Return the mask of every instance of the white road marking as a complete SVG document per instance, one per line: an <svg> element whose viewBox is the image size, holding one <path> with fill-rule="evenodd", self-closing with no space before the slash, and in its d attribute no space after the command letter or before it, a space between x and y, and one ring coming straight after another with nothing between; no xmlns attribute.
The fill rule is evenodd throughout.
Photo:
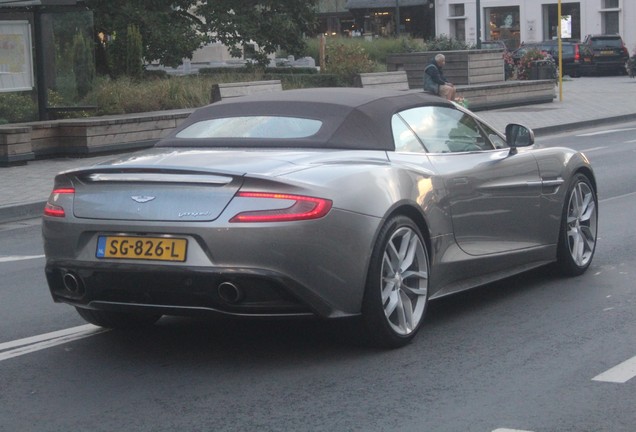
<svg viewBox="0 0 636 432"><path fill-rule="evenodd" d="M533 432L531 431L521 430L517 429L499 428L492 431L493 432Z"/></svg>
<svg viewBox="0 0 636 432"><path fill-rule="evenodd" d="M632 196L636 195L636 192L633 192L621 195L620 195L613 197L603 199L599 199L599 202L603 203L604 202L620 199L628 197L632 197Z"/></svg>
<svg viewBox="0 0 636 432"><path fill-rule="evenodd" d="M90 324L80 326L53 332L9 342L0 343L0 361L63 344L105 332L110 330Z"/></svg>
<svg viewBox="0 0 636 432"><path fill-rule="evenodd" d="M607 149L607 146L599 146L601 147L597 147L586 149L581 150L581 152L585 154L588 153L596 151L603 150Z"/></svg>
<svg viewBox="0 0 636 432"><path fill-rule="evenodd" d="M606 130L595 132L588 133L584 134L576 135L578 137L584 137L593 136L612 133L636 130L636 128L624 128L622 129L616 129Z"/></svg>
<svg viewBox="0 0 636 432"><path fill-rule="evenodd" d="M598 375L591 380L596 381L618 383L624 383L636 376L636 356Z"/></svg>
<svg viewBox="0 0 636 432"><path fill-rule="evenodd" d="M31 255L27 256L12 256L0 257L0 262L9 262L26 260L43 258L46 255Z"/></svg>

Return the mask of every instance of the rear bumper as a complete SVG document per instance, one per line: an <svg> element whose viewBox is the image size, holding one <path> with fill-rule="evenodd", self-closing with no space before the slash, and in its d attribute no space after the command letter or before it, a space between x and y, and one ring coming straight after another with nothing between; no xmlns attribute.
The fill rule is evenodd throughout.
<svg viewBox="0 0 636 432"><path fill-rule="evenodd" d="M48 262L45 269L48 285L54 301L88 309L147 312L169 315L194 316L207 313L238 316L265 317L305 316L338 317L351 315L333 309L328 303L300 284L278 273L261 269L219 268L187 268L178 270L154 266L141 270L132 266L106 264L85 266L67 262ZM236 287L236 295L231 296L225 295L220 287L224 283ZM69 286L72 278L78 282L75 286Z"/></svg>

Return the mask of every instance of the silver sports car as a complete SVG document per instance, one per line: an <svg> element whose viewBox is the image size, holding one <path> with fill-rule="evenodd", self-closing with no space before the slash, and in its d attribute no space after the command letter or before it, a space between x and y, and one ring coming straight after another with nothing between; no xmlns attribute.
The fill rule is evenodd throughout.
<svg viewBox="0 0 636 432"><path fill-rule="evenodd" d="M552 263L567 275L580 275L589 267L595 250L597 231L597 185L591 165L583 154L566 148L537 148L532 131L518 124L508 125L504 136L459 105L423 93L342 88L293 90L236 98L198 109L173 133L150 149L87 168L59 173L44 212L43 229L47 279L54 301L72 304L85 320L103 327L125 327L152 324L163 315L190 315L204 312L247 317L311 317L334 318L359 316L366 337L378 346L399 347L411 341L422 324L428 301Z"/></svg>

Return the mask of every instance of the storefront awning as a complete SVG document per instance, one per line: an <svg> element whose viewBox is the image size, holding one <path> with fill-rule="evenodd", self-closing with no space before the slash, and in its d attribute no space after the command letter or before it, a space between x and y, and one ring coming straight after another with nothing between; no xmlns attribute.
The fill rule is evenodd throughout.
<svg viewBox="0 0 636 432"><path fill-rule="evenodd" d="M363 9L386 8L394 8L397 6L402 7L421 6L428 5L431 0L348 0L346 4L345 8L350 10L353 9Z"/></svg>

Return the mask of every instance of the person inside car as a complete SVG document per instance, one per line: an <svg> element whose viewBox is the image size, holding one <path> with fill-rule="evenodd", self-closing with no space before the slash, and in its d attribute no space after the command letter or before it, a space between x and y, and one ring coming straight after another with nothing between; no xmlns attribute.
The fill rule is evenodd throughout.
<svg viewBox="0 0 636 432"><path fill-rule="evenodd" d="M441 53L436 55L426 67L424 75L424 90L431 93L438 95L446 99L451 101L455 99L456 91L455 86L444 77L442 70L445 63L445 56Z"/></svg>

